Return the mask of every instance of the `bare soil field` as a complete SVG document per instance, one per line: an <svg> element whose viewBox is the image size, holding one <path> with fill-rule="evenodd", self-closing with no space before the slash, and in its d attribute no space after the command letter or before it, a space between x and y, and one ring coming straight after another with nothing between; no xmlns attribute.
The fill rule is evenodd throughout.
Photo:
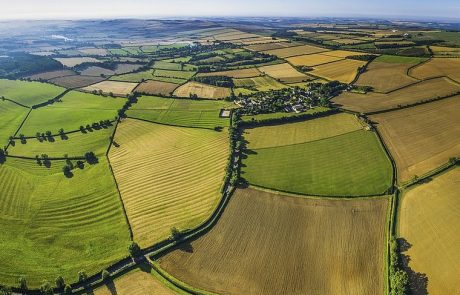
<svg viewBox="0 0 460 295"><path fill-rule="evenodd" d="M82 88L82 90L91 92L95 90L97 91L101 90L104 93L114 93L112 94L117 95L124 96L130 94L138 84L138 83L123 82L115 81L104 81L99 83Z"/></svg>
<svg viewBox="0 0 460 295"><path fill-rule="evenodd" d="M446 78L437 78L420 82L386 94L378 93L372 93L362 94L347 92L343 93L337 97L333 98L333 102L341 106L346 109L364 113L379 111L398 107L398 104L402 106L419 102L423 100L427 100L439 97L451 95L458 93L460 90L460 86Z"/></svg>
<svg viewBox="0 0 460 295"><path fill-rule="evenodd" d="M339 81L343 83L351 83L355 78L358 72L358 68L364 66L367 62L356 60L346 59L339 61L335 62L321 65L315 67L311 74L317 76L330 80L335 80Z"/></svg>
<svg viewBox="0 0 460 295"><path fill-rule="evenodd" d="M388 62L382 61L378 58L369 64L366 71L362 73L356 83L357 85L366 86L371 86L375 91L382 92L388 92L413 83L418 81L418 80L407 75L407 70L411 67L424 60L422 59L418 60L414 60L411 58L398 57L398 59L402 59L402 62Z"/></svg>
<svg viewBox="0 0 460 295"><path fill-rule="evenodd" d="M264 75L256 68L248 68L244 69L241 69L225 71L218 72L202 73L197 74L198 77L209 76L225 76L233 78L247 78L260 76Z"/></svg>
<svg viewBox="0 0 460 295"><path fill-rule="evenodd" d="M86 86L100 82L104 80L105 79L101 77L91 76L78 75L75 75L71 76L67 76L50 79L49 82L54 84L60 86L67 88L77 88L86 87Z"/></svg>
<svg viewBox="0 0 460 295"><path fill-rule="evenodd" d="M218 223L207 234L192 242L181 246L172 252L159 259L160 265L172 275L192 286L221 294L313 294L337 294L384 294L384 272L385 223L388 203L387 197L356 200L336 200L303 198L272 193L251 188L236 190Z"/></svg>
<svg viewBox="0 0 460 295"><path fill-rule="evenodd" d="M446 163L450 157L460 156L460 116L458 115L460 111L460 96L456 96L427 104L396 111L389 112L370 116L371 120L377 123L377 127L384 140L395 160L398 171L398 179L403 182L410 180L415 175L419 176Z"/></svg>
<svg viewBox="0 0 460 295"><path fill-rule="evenodd" d="M231 92L229 88L220 87L203 84L196 82L189 82L179 87L174 91L174 95L178 97L190 97L190 95L195 94L200 98L217 99L224 98L230 96Z"/></svg>
<svg viewBox="0 0 460 295"><path fill-rule="evenodd" d="M322 64L338 61L343 60L343 58L329 56L321 54L309 54L307 55L303 55L287 58L287 61L292 64L296 66L316 66Z"/></svg>
<svg viewBox="0 0 460 295"><path fill-rule="evenodd" d="M126 119L118 126L114 141L120 146L111 148L109 156L133 232L135 241L145 247L168 237L173 226L181 230L195 227L205 220L216 207L220 197L219 191L223 181L228 154L228 143L227 132L217 132L213 130L167 126L131 119Z"/></svg>
<svg viewBox="0 0 460 295"><path fill-rule="evenodd" d="M167 96L172 94L177 87L180 86L174 83L150 80L141 83L135 88L134 92L144 93L152 95L163 95Z"/></svg>
<svg viewBox="0 0 460 295"><path fill-rule="evenodd" d="M276 43L270 43L253 45L249 45L245 47L246 49L254 51L265 51L279 49L290 47L298 46L302 45L300 43L292 42L280 42Z"/></svg>
<svg viewBox="0 0 460 295"><path fill-rule="evenodd" d="M282 82L289 83L296 83L311 80L312 78L298 71L294 68L288 63L281 64L259 67L258 70Z"/></svg>
<svg viewBox="0 0 460 295"><path fill-rule="evenodd" d="M314 46L306 45L301 45L303 46L298 46L272 50L264 51L264 53L274 55L280 58L284 58L301 55L318 53L328 51L328 49L323 48Z"/></svg>
<svg viewBox="0 0 460 295"><path fill-rule="evenodd" d="M76 74L74 71L68 70L59 70L55 71L45 72L33 75L26 77L32 80L47 80L60 77L67 76L75 75Z"/></svg>
<svg viewBox="0 0 460 295"><path fill-rule="evenodd" d="M460 83L460 58L432 58L432 59L420 65L415 67L410 70L409 75L410 75L419 79L423 79L442 76L447 76L456 81Z"/></svg>
<svg viewBox="0 0 460 295"><path fill-rule="evenodd" d="M428 183L417 186L404 193L400 210L399 233L411 246L404 254L410 258L409 266L413 272L418 272L428 275L427 294L458 294L458 279L460 275L460 253L457 248L460 243L460 205L458 192L460 191L460 168L449 171L438 176ZM415 295L423 294L412 290ZM432 246L435 240L436 247Z"/></svg>

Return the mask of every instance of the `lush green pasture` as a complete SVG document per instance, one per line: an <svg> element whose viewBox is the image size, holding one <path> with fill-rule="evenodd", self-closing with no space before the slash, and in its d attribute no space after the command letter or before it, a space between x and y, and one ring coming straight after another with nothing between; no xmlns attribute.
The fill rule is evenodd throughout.
<svg viewBox="0 0 460 295"><path fill-rule="evenodd" d="M108 110L118 110L125 104L126 100L125 98L115 97L110 97L92 94L83 92L75 91L71 91L61 98L61 102L56 102L48 107L55 108L60 108L58 107L67 108L91 109Z"/></svg>
<svg viewBox="0 0 460 295"><path fill-rule="evenodd" d="M144 80L154 79L155 76L153 74L154 70L147 70L145 71L138 72L134 73L131 73L113 76L109 79L112 80L120 81L135 82L140 82Z"/></svg>
<svg viewBox="0 0 460 295"><path fill-rule="evenodd" d="M179 126L209 128L213 128L218 126L225 127L229 125L229 118L219 118L220 109L224 108L230 108L235 105L229 102L219 101L198 100L180 99L164 98L152 96L141 96L138 101L131 109L126 112L128 116L153 122Z"/></svg>
<svg viewBox="0 0 460 295"><path fill-rule="evenodd" d="M376 62L394 63L403 64L416 64L426 60L428 58L412 57L401 56L391 55L382 55L373 60Z"/></svg>
<svg viewBox="0 0 460 295"><path fill-rule="evenodd" d="M196 74L195 73L195 72L190 71L170 70L159 69L155 69L154 74L155 77L163 77L179 79L189 79Z"/></svg>
<svg viewBox="0 0 460 295"><path fill-rule="evenodd" d="M164 82L174 83L175 84L183 84L187 82L187 79L173 78L169 77L165 77L155 76L152 80Z"/></svg>
<svg viewBox="0 0 460 295"><path fill-rule="evenodd" d="M392 176L392 166L376 136L372 131L357 130L351 132L323 139L303 143L257 149L251 150L251 141L248 145L248 157L243 162L243 176L249 183L260 186L286 191L307 194L319 195L342 196L374 195L383 193L391 186Z"/></svg>
<svg viewBox="0 0 460 295"><path fill-rule="evenodd" d="M9 137L14 135L17 130L27 114L29 109L20 106L12 102L5 100L0 100L0 148L7 144Z"/></svg>
<svg viewBox="0 0 460 295"><path fill-rule="evenodd" d="M51 84L38 82L31 82L15 80L10 80L0 79L0 97L3 96L6 98L10 99L27 106L32 106L43 102L53 98L65 91L65 88L59 87Z"/></svg>
<svg viewBox="0 0 460 295"><path fill-rule="evenodd" d="M196 66L190 65L189 64L177 63L162 61L156 61L153 67L156 69L170 70L181 71L196 71Z"/></svg>
<svg viewBox="0 0 460 295"><path fill-rule="evenodd" d="M6 163L0 166L0 196L0 238L2 242L2 250L0 254L0 283L15 286L19 277L23 274L27 279L29 287L38 287L44 279L53 282L58 275L62 275L68 283L77 281L79 271L83 270L90 275L108 266L126 255L129 241L129 233L116 187L105 158L99 158L100 163L92 166L85 164L84 170L76 169L72 178L66 178L61 170L64 165L63 161L51 161L51 168L40 166L33 160L21 160L9 158Z"/></svg>
<svg viewBox="0 0 460 295"><path fill-rule="evenodd" d="M99 156L104 156L110 143L110 138L113 134L114 128L114 123L113 125L99 130L85 131L86 133L79 132L67 134L63 139L59 136L54 136L49 140L44 140L40 141L36 138L31 138L26 140L26 143L21 143L20 140L16 140L14 146L12 144L8 150L9 155L28 157L34 157L37 155L46 154L50 157L59 158L67 155L70 157L82 157L87 152L93 152Z"/></svg>

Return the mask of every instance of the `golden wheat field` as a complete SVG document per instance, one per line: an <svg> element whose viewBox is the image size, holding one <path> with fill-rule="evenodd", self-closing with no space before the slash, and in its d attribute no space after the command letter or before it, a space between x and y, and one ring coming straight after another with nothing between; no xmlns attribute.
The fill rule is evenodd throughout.
<svg viewBox="0 0 460 295"><path fill-rule="evenodd" d="M148 246L169 236L171 227L176 227L181 230L195 227L205 220L215 208L220 198L219 191L223 181L228 154L228 144L227 131L217 132L212 130L167 126L132 119L128 119L119 124L114 140L120 147L112 147L109 156L133 232L135 240L142 246Z"/></svg>
<svg viewBox="0 0 460 295"><path fill-rule="evenodd" d="M385 224L388 201L387 197L347 200L311 199L277 194L250 188L236 190L218 223L205 235L179 248L159 259L161 267L180 280L200 289L223 294L311 294L313 289L315 294L384 294L384 270Z"/></svg>
<svg viewBox="0 0 460 295"><path fill-rule="evenodd" d="M396 111L379 114L370 116L371 121L377 122L377 127L395 160L398 171L398 179L403 182L410 180L415 175L419 176L444 164L448 161L450 157L455 157L460 155L460 118L460 96L454 97L418 106Z"/></svg>
<svg viewBox="0 0 460 295"><path fill-rule="evenodd" d="M339 61L321 65L315 67L311 74L317 76L330 80L335 80L339 81L343 83L351 83L355 78L358 72L358 69L366 64L366 62L357 60L346 59Z"/></svg>
<svg viewBox="0 0 460 295"><path fill-rule="evenodd" d="M409 73L410 75L419 79L424 79L433 77L446 76L460 83L460 58L432 58L432 59L418 66L411 69Z"/></svg>
<svg viewBox="0 0 460 295"><path fill-rule="evenodd" d="M296 83L306 81L312 79L312 78L298 71L294 68L288 63L282 63L284 64L279 64L260 67L258 69L262 72L276 79L286 83Z"/></svg>
<svg viewBox="0 0 460 295"><path fill-rule="evenodd" d="M338 96L332 99L332 101L346 109L348 109L359 112L366 113L378 111L395 108L420 102L423 100L428 100L451 95L454 95L460 92L460 85L457 84L448 79L443 77L444 78L437 78L424 81L414 84L408 86L386 94L372 92L374 93L361 94L349 92L345 92Z"/></svg>
<svg viewBox="0 0 460 295"><path fill-rule="evenodd" d="M264 52L264 53L277 56L277 57L281 58L285 58L300 55L311 54L328 51L329 50L324 48L308 45L301 45L303 46L299 46L284 48L265 51Z"/></svg>
<svg viewBox="0 0 460 295"><path fill-rule="evenodd" d="M309 54L305 55L301 55L288 58L287 59L288 62L295 66L316 66L322 64L343 60L343 58L330 56L321 54Z"/></svg>
<svg viewBox="0 0 460 295"><path fill-rule="evenodd" d="M178 97L189 97L196 94L199 98L216 99L226 98L226 97L230 96L231 92L229 88L220 87L208 85L191 81L193 82L187 82L186 84L182 85L175 90L173 94Z"/></svg>
<svg viewBox="0 0 460 295"><path fill-rule="evenodd" d="M410 257L409 267L414 271L428 275L428 284L427 288L428 294L458 294L458 279L460 275L460 253L457 248L460 243L460 205L458 192L460 191L460 169L456 168L434 178L431 182L417 186L405 193L403 198L400 212L399 233L411 246L404 254Z"/></svg>
<svg viewBox="0 0 460 295"><path fill-rule="evenodd" d="M201 73L197 74L198 77L209 76L225 76L233 78L247 78L259 76L264 75L256 68L247 68L245 69L241 69L224 71L216 72L205 73Z"/></svg>
<svg viewBox="0 0 460 295"><path fill-rule="evenodd" d="M135 89L138 84L138 83L125 82L115 81L103 81L99 83L98 83L82 88L82 90L91 92L94 91L102 91L102 92L107 94L112 93L116 95L124 96L129 94Z"/></svg>

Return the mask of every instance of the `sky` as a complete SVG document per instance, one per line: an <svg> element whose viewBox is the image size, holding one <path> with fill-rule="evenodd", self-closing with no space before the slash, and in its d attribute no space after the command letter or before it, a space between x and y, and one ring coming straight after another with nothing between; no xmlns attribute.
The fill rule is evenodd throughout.
<svg viewBox="0 0 460 295"><path fill-rule="evenodd" d="M140 18L155 17L175 17L194 16L198 17L223 16L260 16L301 17L374 17L420 19L441 19L460 20L460 0L324 0L172 0L27 0L0 0L0 20L19 19L70 19L93 18L119 18L136 17Z"/></svg>

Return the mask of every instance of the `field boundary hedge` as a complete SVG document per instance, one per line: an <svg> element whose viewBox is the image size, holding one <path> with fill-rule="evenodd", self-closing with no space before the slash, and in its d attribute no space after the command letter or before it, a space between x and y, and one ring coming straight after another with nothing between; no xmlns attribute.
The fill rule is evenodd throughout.
<svg viewBox="0 0 460 295"><path fill-rule="evenodd" d="M12 135L14 139L15 137L16 139L17 134L18 134L20 129L21 129L28 118L31 112L32 112L32 108L29 108L29 110L27 114L22 122L19 126L15 133ZM9 140L5 149L5 153L6 152L11 144L11 140L10 142Z"/></svg>
<svg viewBox="0 0 460 295"><path fill-rule="evenodd" d="M284 117L278 118L271 118L259 120L241 121L240 124L241 127L249 128L254 127L267 126L278 125L281 123L288 123L301 122L310 119L325 117L334 114L342 112L337 108L331 108L331 109L321 112L309 114L301 114L293 116Z"/></svg>
<svg viewBox="0 0 460 295"><path fill-rule="evenodd" d="M142 121L149 123L162 125L166 126L177 127L186 128L201 129L215 131L217 132L215 128L201 127L193 126L177 125L165 123L152 121L145 119L133 117L129 115L126 115L126 118ZM223 125L222 128L224 128Z"/></svg>
<svg viewBox="0 0 460 295"><path fill-rule="evenodd" d="M14 100L4 97L1 99L9 101L15 104L25 108L30 109L31 107L24 105Z"/></svg>

